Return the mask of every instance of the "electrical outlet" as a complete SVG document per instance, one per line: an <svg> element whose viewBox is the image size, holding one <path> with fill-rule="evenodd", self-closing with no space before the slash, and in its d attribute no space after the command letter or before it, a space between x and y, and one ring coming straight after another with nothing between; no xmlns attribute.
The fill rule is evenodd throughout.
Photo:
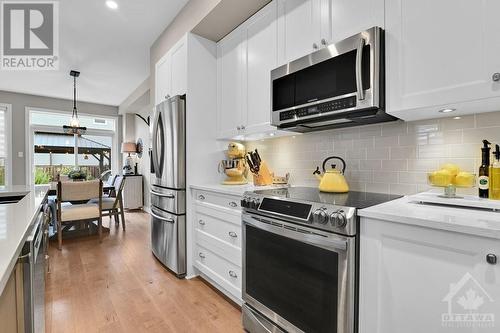
<svg viewBox="0 0 500 333"><path fill-rule="evenodd" d="M19 153L18 151L18 156L19 158L23 158L24 156L24 152L20 151Z"/></svg>

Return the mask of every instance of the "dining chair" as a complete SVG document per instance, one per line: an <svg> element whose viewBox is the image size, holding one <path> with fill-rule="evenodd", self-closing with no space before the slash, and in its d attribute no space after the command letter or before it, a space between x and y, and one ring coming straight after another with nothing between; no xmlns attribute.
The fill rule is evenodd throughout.
<svg viewBox="0 0 500 333"><path fill-rule="evenodd" d="M118 176L119 175L115 175L111 174L110 175L107 179L105 183L105 186L108 187L114 186L115 183ZM110 190L105 190L104 193L107 196L112 196L112 194ZM102 177L101 179L103 179Z"/></svg>
<svg viewBox="0 0 500 333"><path fill-rule="evenodd" d="M121 216L122 223L122 227L125 232L125 228L126 229L124 212L123 205L123 196L122 194L125 183L125 177L121 176L117 176L114 182L114 193L110 193L110 196L102 198L102 216L109 216L110 220L110 228L111 226L111 218L114 217L116 226L120 225L119 224L119 217ZM98 198L93 198L95 199L90 200L91 203L97 203Z"/></svg>
<svg viewBox="0 0 500 333"><path fill-rule="evenodd" d="M100 243L102 241L102 181L98 180L92 181L75 181L63 182L59 181L57 187L57 223L58 245L58 249L62 250L62 229L63 225L73 225L79 223L89 223L98 220L98 231ZM94 202L88 202L93 198L98 199Z"/></svg>

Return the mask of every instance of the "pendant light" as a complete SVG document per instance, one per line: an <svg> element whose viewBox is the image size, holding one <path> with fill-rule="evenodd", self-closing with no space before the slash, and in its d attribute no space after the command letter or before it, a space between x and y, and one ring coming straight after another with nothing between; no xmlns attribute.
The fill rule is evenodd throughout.
<svg viewBox="0 0 500 333"><path fill-rule="evenodd" d="M85 134L85 133L87 129L88 128L80 126L78 115L76 97L76 78L80 76L80 72L72 70L71 69L70 74L73 78L74 83L73 90L73 106L72 115L69 126L64 124L63 128L65 133L67 134L80 135Z"/></svg>

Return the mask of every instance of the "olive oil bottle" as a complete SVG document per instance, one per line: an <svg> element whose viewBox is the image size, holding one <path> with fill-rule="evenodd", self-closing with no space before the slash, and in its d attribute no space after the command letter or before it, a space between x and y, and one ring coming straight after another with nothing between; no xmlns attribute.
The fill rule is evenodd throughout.
<svg viewBox="0 0 500 333"><path fill-rule="evenodd" d="M490 191L490 199L500 200L500 146L496 143L496 148L493 154L495 158L494 157L494 162L492 166L490 176L491 180Z"/></svg>
<svg viewBox="0 0 500 333"><path fill-rule="evenodd" d="M491 143L487 140L483 140L482 157L482 163L479 169L478 179L479 197L482 198L489 198L490 176L490 152L491 148L490 147Z"/></svg>

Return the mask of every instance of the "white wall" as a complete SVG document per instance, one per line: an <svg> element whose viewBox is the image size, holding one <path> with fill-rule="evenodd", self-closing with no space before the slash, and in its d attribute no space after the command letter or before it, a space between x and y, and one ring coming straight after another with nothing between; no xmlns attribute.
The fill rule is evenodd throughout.
<svg viewBox="0 0 500 333"><path fill-rule="evenodd" d="M292 183L316 186L317 181L312 174L316 167L321 165L324 158L335 154L347 160L346 177L352 190L400 194L409 194L428 189L426 173L439 168L445 162L457 163L463 170L477 173L480 164L482 140L487 139L493 143L500 143L500 112L463 116L461 119L446 118L414 122L398 122L311 133L297 136L254 142L246 145L248 149L258 148L262 156L279 175L291 171ZM473 189L473 194L478 191Z"/></svg>

